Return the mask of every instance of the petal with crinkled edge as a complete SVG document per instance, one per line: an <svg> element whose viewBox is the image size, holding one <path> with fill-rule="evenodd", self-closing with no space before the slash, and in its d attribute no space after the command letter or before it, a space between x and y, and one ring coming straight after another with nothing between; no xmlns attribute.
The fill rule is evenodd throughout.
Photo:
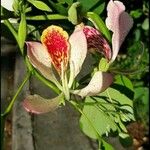
<svg viewBox="0 0 150 150"><path fill-rule="evenodd" d="M51 61L57 71L58 71L59 75L62 71L62 64L63 66L64 72L67 68L69 58L69 54L70 46L68 41L69 37L66 31L64 31L61 27L53 25L52 25L50 26L44 30L41 37L41 41L45 47L46 47L51 58Z"/></svg>
<svg viewBox="0 0 150 150"><path fill-rule="evenodd" d="M99 93L104 91L112 84L113 80L113 75L109 73L99 71L95 73L92 78L88 85L84 88L79 90L75 90L73 93L78 95L82 97L89 96L93 96L99 94Z"/></svg>
<svg viewBox="0 0 150 150"><path fill-rule="evenodd" d="M41 43L37 42L26 42L27 46L27 55L31 63L35 68L39 70L44 77L52 81L53 81L55 77L54 76L54 75L52 71L50 59L49 55L47 51L43 45Z"/></svg>
<svg viewBox="0 0 150 150"><path fill-rule="evenodd" d="M74 31L70 37L69 40L71 46L70 57L70 73L69 88L72 84L74 79L80 71L83 63L86 57L87 53L87 41L85 35L83 31L83 26L81 25L77 25Z"/></svg>
<svg viewBox="0 0 150 150"><path fill-rule="evenodd" d="M27 96L23 102L23 105L25 109L29 112L37 114L40 114L49 112L53 111L59 107L59 104L61 100L61 95L52 99L46 99L36 94L35 95L31 95Z"/></svg>
<svg viewBox="0 0 150 150"><path fill-rule="evenodd" d="M113 54L111 60L112 63L116 58L119 51L120 47L128 33L133 25L133 21L129 14L125 12L125 7L123 3L119 1L114 1L110 0L110 1L107 6L107 12L106 25L110 31L111 30L113 32L112 39L112 48Z"/></svg>

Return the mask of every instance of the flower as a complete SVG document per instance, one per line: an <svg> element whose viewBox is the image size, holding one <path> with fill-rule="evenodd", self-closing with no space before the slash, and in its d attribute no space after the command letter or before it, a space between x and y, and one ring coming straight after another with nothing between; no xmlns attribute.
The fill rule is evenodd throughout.
<svg viewBox="0 0 150 150"><path fill-rule="evenodd" d="M27 46L27 55L30 61L35 68L46 78L54 83L62 92L59 96L52 99L45 99L38 95L31 95L26 98L23 103L24 106L27 111L35 113L45 113L51 111L55 109L63 102L63 98L70 100L70 92L78 95L82 97L91 96L96 95L102 92L110 86L113 81L113 75L109 73L99 70L94 73L88 85L81 89L71 90L73 82L81 70L84 61L87 56L88 51L95 50L102 53L108 61L108 62L112 63L115 59L119 51L121 45L127 34L132 26L133 22L130 16L125 12L124 4L118 1L114 1L110 0L107 7L108 16L106 19L106 27L113 32L112 39L112 52L109 45L100 32L92 27L81 24L76 26L74 32L70 36L60 27L53 25L50 26L43 31L41 38L41 43L32 41L26 42ZM59 76L59 80L54 71L53 66Z"/></svg>

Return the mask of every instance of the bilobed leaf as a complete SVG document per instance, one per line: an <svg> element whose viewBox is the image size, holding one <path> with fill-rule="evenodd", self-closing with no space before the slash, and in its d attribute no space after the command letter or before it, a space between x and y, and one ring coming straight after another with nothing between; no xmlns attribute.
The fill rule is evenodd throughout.
<svg viewBox="0 0 150 150"><path fill-rule="evenodd" d="M45 11L52 12L52 10L48 5L41 1L37 0L28 0L28 2L29 2L33 5L38 9Z"/></svg>
<svg viewBox="0 0 150 150"><path fill-rule="evenodd" d="M77 7L78 7L80 3L78 2L76 2L72 4L68 11L68 19L71 23L75 25L78 24L78 18L77 11Z"/></svg>

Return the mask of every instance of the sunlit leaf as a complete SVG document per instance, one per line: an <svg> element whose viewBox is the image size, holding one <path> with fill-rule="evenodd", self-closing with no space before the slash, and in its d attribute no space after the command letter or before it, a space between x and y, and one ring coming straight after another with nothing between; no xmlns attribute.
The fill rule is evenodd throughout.
<svg viewBox="0 0 150 150"><path fill-rule="evenodd" d="M45 11L52 12L52 10L48 5L41 1L37 0L28 0L28 2L29 2L33 5L38 9Z"/></svg>
<svg viewBox="0 0 150 150"><path fill-rule="evenodd" d="M114 83L125 86L126 87L133 91L133 86L131 81L130 80L130 79L123 75L116 75L115 78L115 82Z"/></svg>
<svg viewBox="0 0 150 150"><path fill-rule="evenodd" d="M81 116L80 121L80 125L83 132L87 135L92 138L97 139L97 136L94 131L89 122L89 119L91 123L98 133L101 135L105 134L111 130L114 131L117 129L116 126L116 125L112 119L105 113L103 112L101 108L103 106L98 105L94 104L96 105L91 106L93 105L88 106L90 105L85 105L83 109L83 113L87 116L87 118L83 115ZM94 101L91 97L87 97L85 101L86 102L93 102L93 104L95 103L95 99ZM96 98L96 101L101 102L101 100L100 98Z"/></svg>
<svg viewBox="0 0 150 150"><path fill-rule="evenodd" d="M25 14L22 13L21 16L21 20L19 25L18 34L18 38L19 46L23 54L23 48L24 46L27 33L27 28L26 30L27 26Z"/></svg>
<svg viewBox="0 0 150 150"><path fill-rule="evenodd" d="M77 7L81 4L78 2L74 3L73 3L69 9L68 12L68 19L71 23L75 25L78 24L78 20Z"/></svg>

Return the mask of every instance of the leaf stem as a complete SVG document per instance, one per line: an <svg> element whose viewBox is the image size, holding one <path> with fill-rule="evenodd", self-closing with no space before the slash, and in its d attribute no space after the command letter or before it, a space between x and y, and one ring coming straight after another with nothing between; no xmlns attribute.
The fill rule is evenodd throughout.
<svg viewBox="0 0 150 150"><path fill-rule="evenodd" d="M35 70L34 69L34 73L35 77L36 77L46 85L52 89L55 93L60 94L60 92L58 88L51 82L46 79L42 76Z"/></svg>
<svg viewBox="0 0 150 150"><path fill-rule="evenodd" d="M11 110L15 101L17 97L20 93L25 84L28 80L30 76L30 72L29 74L28 72L20 86L19 87L16 93L12 99L10 103L5 111L2 115L3 116L9 115L8 114Z"/></svg>
<svg viewBox="0 0 150 150"><path fill-rule="evenodd" d="M22 83L18 89L15 95L14 96L6 109L2 115L1 113L1 149L3 150L4 140L4 133L5 121L6 117L12 109L14 103L17 97L20 93L25 84L28 80L30 76L30 73L28 73L25 77Z"/></svg>
<svg viewBox="0 0 150 150"><path fill-rule="evenodd" d="M57 14L53 14L51 15L43 15L31 16L27 16L26 19L28 20L32 20L36 21L41 20L64 20L65 18L65 20L69 18L66 16L61 15Z"/></svg>
<svg viewBox="0 0 150 150"><path fill-rule="evenodd" d="M93 129L97 137L98 141L101 141L102 139L98 132L95 128L90 120L87 116L78 106L78 104L74 101L71 100L67 102L71 103L85 118L86 118L90 125Z"/></svg>
<svg viewBox="0 0 150 150"><path fill-rule="evenodd" d="M18 44L18 37L17 32L13 26L8 19L3 21L5 22L4 23L9 29L13 35L17 42Z"/></svg>

